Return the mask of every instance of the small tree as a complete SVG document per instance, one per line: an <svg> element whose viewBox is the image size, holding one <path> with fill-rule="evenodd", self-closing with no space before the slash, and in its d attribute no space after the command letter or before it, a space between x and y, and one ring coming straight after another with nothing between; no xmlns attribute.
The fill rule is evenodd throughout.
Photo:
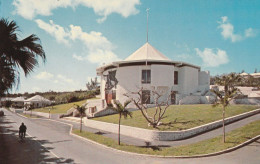
<svg viewBox="0 0 260 164"><path fill-rule="evenodd" d="M86 109L85 105L79 106L80 105L76 105L76 107L74 108L76 108L80 115L80 134L82 131L82 119L85 114L85 112L87 108Z"/></svg>
<svg viewBox="0 0 260 164"><path fill-rule="evenodd" d="M147 110L149 107L144 102L147 102L147 99L150 99L150 96L145 96L144 95L145 99L143 102L143 95L142 97L143 92L143 88L142 87L139 91L130 93L131 94L126 94L124 95L130 98L130 99L141 112L143 116L146 120L148 123L148 125L150 125L154 128L158 128L158 126L162 125L166 126L170 126L173 122L163 123L160 121L166 117L164 116L166 111L170 105L171 103L171 95L172 93L168 95L167 99L165 101L161 101L164 95L165 94L161 94L157 91L152 90L153 97L154 99L155 111L152 116L149 115L147 111ZM129 96L132 94L134 96Z"/></svg>
<svg viewBox="0 0 260 164"><path fill-rule="evenodd" d="M216 84L224 87L224 90L220 90L212 89L210 90L218 97L213 105L213 107L215 107L219 105L221 105L223 109L222 111L222 115L223 133L223 141L225 144L225 112L226 108L229 104L229 102L237 96L240 91L235 86L235 84L241 80L241 76L237 74L233 73L229 73L231 74L221 76L216 78Z"/></svg>
<svg viewBox="0 0 260 164"><path fill-rule="evenodd" d="M118 126L119 124L118 131L118 145L120 145L120 130L121 118L122 116L126 119L129 115L132 119L132 113L125 108L129 105L130 102L131 104L131 101L126 101L123 106L119 101L114 101L115 107L112 108L113 110L119 114L119 119Z"/></svg>

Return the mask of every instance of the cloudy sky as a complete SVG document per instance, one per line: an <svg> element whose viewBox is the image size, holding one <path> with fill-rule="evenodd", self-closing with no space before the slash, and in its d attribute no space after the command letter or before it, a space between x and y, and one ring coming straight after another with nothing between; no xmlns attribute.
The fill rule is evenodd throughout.
<svg viewBox="0 0 260 164"><path fill-rule="evenodd" d="M86 89L85 84L91 78L96 76L96 67L109 62L117 60L122 60L131 54L146 42L146 9L149 8L149 43L169 58L173 60L187 62L201 66L202 70L209 70L212 75L233 72L240 72L243 70L250 73L254 72L256 67L260 72L260 0L212 0L208 1L204 0L95 0L0 0L0 16L11 20L15 20L20 28L19 36L22 38L34 33L40 38L47 57L47 62L38 66L31 75L26 78L21 73L21 86L14 92L57 91L69 91L82 89Z"/></svg>

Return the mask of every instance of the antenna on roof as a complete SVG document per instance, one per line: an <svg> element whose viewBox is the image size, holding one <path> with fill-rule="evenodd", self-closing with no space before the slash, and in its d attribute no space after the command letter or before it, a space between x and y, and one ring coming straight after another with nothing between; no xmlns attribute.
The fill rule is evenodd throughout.
<svg viewBox="0 0 260 164"><path fill-rule="evenodd" d="M147 44L148 42L148 20L149 12L150 8L148 8L146 9L147 15ZM146 57L146 65L147 67L148 54L148 46L146 45L147 46Z"/></svg>
<svg viewBox="0 0 260 164"><path fill-rule="evenodd" d="M148 8L146 9L147 15L147 43L148 41L148 20L149 12L150 8Z"/></svg>

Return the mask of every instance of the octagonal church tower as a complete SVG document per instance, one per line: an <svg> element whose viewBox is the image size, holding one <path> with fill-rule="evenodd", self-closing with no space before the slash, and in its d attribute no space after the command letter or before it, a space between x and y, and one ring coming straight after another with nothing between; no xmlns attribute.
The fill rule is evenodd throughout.
<svg viewBox="0 0 260 164"><path fill-rule="evenodd" d="M209 72L205 71L201 71L201 67L191 64L178 61L172 61L152 46L147 42L141 47L123 61L118 61L96 68L97 75L101 77L100 89L102 104L102 108L104 108L114 100L118 100L122 103L129 99L124 94L138 91L142 88L143 95L150 96L144 103L147 104L153 104L154 102L151 95L151 91L155 90L165 94L165 100L171 93L171 104L179 104L181 100L188 96L195 95L202 95L209 90L210 78ZM98 111L103 109L95 109ZM132 108L135 108L132 103ZM187 101L193 101L192 99Z"/></svg>

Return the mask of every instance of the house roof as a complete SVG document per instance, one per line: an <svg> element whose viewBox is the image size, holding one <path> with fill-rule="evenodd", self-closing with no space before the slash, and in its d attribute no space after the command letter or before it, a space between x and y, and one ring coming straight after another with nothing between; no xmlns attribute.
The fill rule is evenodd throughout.
<svg viewBox="0 0 260 164"><path fill-rule="evenodd" d="M260 76L260 72L256 72L258 73L251 73L252 76Z"/></svg>
<svg viewBox="0 0 260 164"><path fill-rule="evenodd" d="M243 76L249 76L249 74L244 72L239 75Z"/></svg>
<svg viewBox="0 0 260 164"><path fill-rule="evenodd" d="M37 101L45 102L49 102L51 101L39 95L36 95L24 101L28 102L32 102L34 101L37 102L35 101L39 102Z"/></svg>
<svg viewBox="0 0 260 164"><path fill-rule="evenodd" d="M25 101L24 97L17 97L13 99L10 101L17 102L24 102Z"/></svg>
<svg viewBox="0 0 260 164"><path fill-rule="evenodd" d="M161 60L172 61L164 55L152 46L147 42L148 43L146 43L141 47L137 50L124 60L125 61L130 61L147 60L158 60L163 61Z"/></svg>

